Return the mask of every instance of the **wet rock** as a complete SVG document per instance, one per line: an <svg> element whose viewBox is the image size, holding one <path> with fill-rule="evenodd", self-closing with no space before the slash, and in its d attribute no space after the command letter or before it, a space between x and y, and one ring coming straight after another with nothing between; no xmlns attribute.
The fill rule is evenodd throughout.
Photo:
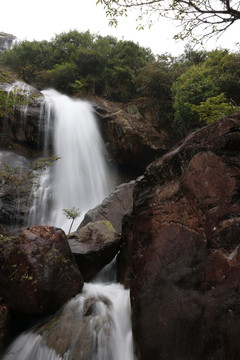
<svg viewBox="0 0 240 360"><path fill-rule="evenodd" d="M68 239L71 250L75 258L81 273L85 281L87 281L94 277L99 271L113 259L119 250L120 246L120 236L109 221L105 220L100 220L102 221L91 222L86 225L71 235Z"/></svg>
<svg viewBox="0 0 240 360"><path fill-rule="evenodd" d="M88 360L96 357L96 354L101 354L101 357L105 359L113 359L110 345L113 331L112 323L113 323L111 311L112 304L105 296L93 295L85 299L80 296L72 300L61 310L57 316L44 325L35 330L35 334L41 334L41 345L55 350L56 354L62 357L67 354L72 360Z"/></svg>
<svg viewBox="0 0 240 360"><path fill-rule="evenodd" d="M8 94L12 94L12 100L14 104L13 114L1 120L0 127L1 125L1 131L4 135L3 142L4 147L8 145L9 139L23 145L27 145L35 149L40 149L43 136L43 130L41 124L40 109L44 98L40 91L34 87L21 81L15 81L11 82L0 82L0 89ZM6 145L4 142L5 139Z"/></svg>
<svg viewBox="0 0 240 360"><path fill-rule="evenodd" d="M51 313L63 305L69 299L77 294L82 289L83 283L82 277L76 264L63 231L60 229L48 226L32 226L18 235L12 236L1 235L0 242L0 262L1 266L0 279L0 292L10 308L19 312L37 314Z"/></svg>
<svg viewBox="0 0 240 360"><path fill-rule="evenodd" d="M132 195L134 186L136 181L131 181L131 182L119 185L108 197L104 199L102 203L94 208L88 211L85 216L78 229L78 230L87 224L87 223L102 220L108 220L119 233L121 232L122 224L122 219L125 215L130 213L132 211L133 199Z"/></svg>
<svg viewBox="0 0 240 360"><path fill-rule="evenodd" d="M6 229L10 229L17 224L18 225L22 225L24 222L26 216L27 208L26 204L28 203L29 199L26 195L24 197L22 193L18 192L18 197L15 191L9 191L9 195L5 196L1 198L0 207L0 222ZM4 164L6 164L12 169L18 168L25 172L29 171L29 162L26 157L20 155L12 151L0 151L0 168ZM7 183L6 186L2 188L2 192L8 192L8 188Z"/></svg>
<svg viewBox="0 0 240 360"><path fill-rule="evenodd" d="M5 348L9 341L9 332L10 328L9 323L9 310L6 304L0 304L0 355Z"/></svg>
<svg viewBox="0 0 240 360"><path fill-rule="evenodd" d="M114 160L119 164L133 168L142 173L148 164L158 157L165 153L168 141L168 135L162 130L157 130L150 122L142 118L138 112L134 113L133 112L129 113L123 104L114 103L101 99L96 99L98 106L97 110L101 113L100 122L104 138L109 152Z"/></svg>
<svg viewBox="0 0 240 360"><path fill-rule="evenodd" d="M240 348L238 337L240 330L240 216L240 114L236 114L202 129L186 138L173 149L148 167L143 177L135 184L133 212L126 220L123 237L126 263L125 272L122 276L123 282L130 284L131 290L133 333L138 354L138 359L181 360L220 360L224 359L233 360L240 358Z"/></svg>

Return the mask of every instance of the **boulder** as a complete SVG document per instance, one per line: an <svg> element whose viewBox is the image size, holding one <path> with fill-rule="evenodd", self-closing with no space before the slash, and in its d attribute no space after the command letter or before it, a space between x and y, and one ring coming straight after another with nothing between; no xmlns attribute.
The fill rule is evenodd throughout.
<svg viewBox="0 0 240 360"><path fill-rule="evenodd" d="M117 232L121 233L122 223L122 219L125 215L129 214L132 210L133 198L132 194L135 183L134 179L128 183L121 184L106 198L105 198L101 204L90 210L86 213L78 229L79 229L86 225L87 223L102 220L108 220L113 226Z"/></svg>
<svg viewBox="0 0 240 360"><path fill-rule="evenodd" d="M81 273L85 281L87 281L94 277L103 267L113 260L119 250L120 246L120 235L116 231L110 222L106 220L100 220L102 221L91 222L86 225L69 236L68 240L72 253L73 253Z"/></svg>
<svg viewBox="0 0 240 360"><path fill-rule="evenodd" d="M43 314L50 313L57 310L68 300L80 292L83 286L83 280L70 249L64 232L60 229L48 226L31 226L20 234L15 236L0 235L0 262L1 266L0 281L0 292L4 300L11 309L28 314Z"/></svg>
<svg viewBox="0 0 240 360"><path fill-rule="evenodd" d="M0 355L5 348L9 340L9 332L10 328L9 323L9 310L6 304L0 304Z"/></svg>
<svg viewBox="0 0 240 360"><path fill-rule="evenodd" d="M32 345L32 354L35 354L37 350L41 350L45 347L54 351L54 358L69 359L75 360L104 359L114 359L111 345L113 341L115 329L114 318L112 309L113 305L108 296L108 289L104 290L107 291L106 297L103 293L104 289L96 287L92 288L93 284L85 284L83 294L76 297L70 301L53 317L45 324L41 325L35 329L34 333L35 337L34 339L36 343L34 347Z"/></svg>
<svg viewBox="0 0 240 360"><path fill-rule="evenodd" d="M101 99L95 99L98 104L97 111L101 113L100 120L100 124L107 148L113 160L121 165L127 166L135 170L141 174L149 163L166 152L168 137L167 133L162 130L158 130L151 123L142 118L138 111L135 112L131 111L128 112L126 106L122 104L114 103Z"/></svg>
<svg viewBox="0 0 240 360"><path fill-rule="evenodd" d="M224 359L233 360L240 358L240 345L239 341L240 325L239 305L240 301L240 153L240 114L236 114L208 126L190 135L174 148L148 167L143 177L136 182L134 193L134 202L132 214L126 218L123 234L125 259L127 264L121 275L122 281L130 285L131 294L133 334L139 360L155 359L162 360L220 360Z"/></svg>

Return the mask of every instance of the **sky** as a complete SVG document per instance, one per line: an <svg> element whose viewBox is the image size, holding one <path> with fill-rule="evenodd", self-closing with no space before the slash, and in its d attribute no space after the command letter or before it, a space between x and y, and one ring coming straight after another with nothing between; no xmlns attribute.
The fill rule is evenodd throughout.
<svg viewBox="0 0 240 360"><path fill-rule="evenodd" d="M96 5L96 0L43 0L39 1L29 0L2 0L1 5L1 12L0 31L12 34L21 40L51 40L55 35L72 30L77 30L80 32L84 32L88 30L92 33L99 34L104 36L111 35L121 40L131 40L143 47L149 47L155 55L167 53L177 56L183 53L186 42L176 42L173 37L179 30L175 23L166 19L162 19L153 25L151 29L137 30L136 13L132 12L128 17L119 18L119 26L116 28L110 27L102 5ZM205 49L209 50L217 48L228 48L232 50L239 50L236 44L239 40L240 20L238 25L237 21L218 41L216 39L207 41L204 45Z"/></svg>

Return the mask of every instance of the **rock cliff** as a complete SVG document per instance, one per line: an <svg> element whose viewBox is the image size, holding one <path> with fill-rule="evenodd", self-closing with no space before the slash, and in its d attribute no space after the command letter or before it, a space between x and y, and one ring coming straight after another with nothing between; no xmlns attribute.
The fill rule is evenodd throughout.
<svg viewBox="0 0 240 360"><path fill-rule="evenodd" d="M240 315L239 311L240 293L240 128L240 114L236 114L208 126L189 136L169 152L148 167L143 177L137 181L134 191L133 213L128 217L123 230L123 239L126 245L122 255L124 261L129 263L128 269L119 276L131 289L133 332L139 360L153 359L164 360L209 360L236 359L240 357L240 348L238 337L240 330Z"/></svg>
<svg viewBox="0 0 240 360"><path fill-rule="evenodd" d="M12 45L14 40L16 40L16 37L14 35L5 33L4 32L0 32L0 53L6 50L8 50L10 49Z"/></svg>

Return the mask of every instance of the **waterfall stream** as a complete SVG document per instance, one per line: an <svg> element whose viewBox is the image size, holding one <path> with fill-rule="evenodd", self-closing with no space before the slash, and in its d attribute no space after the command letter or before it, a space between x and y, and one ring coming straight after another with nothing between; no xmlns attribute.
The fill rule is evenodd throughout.
<svg viewBox="0 0 240 360"><path fill-rule="evenodd" d="M60 157L48 171L41 176L39 185L33 189L35 197L28 216L29 224L47 224L60 227L66 231L69 226L68 220L64 218L62 209L75 207L80 209L83 213L100 203L109 192L107 167L105 161L103 144L91 106L88 102L72 99L53 90L43 91L45 98L41 112L41 116L44 120L45 137L44 148L45 155L47 155L53 138L53 153ZM109 264L100 272L92 283L85 283L82 292L70 301L55 315L47 321L20 335L10 346L3 357L3 360L134 360L131 328L129 291L124 289L122 285L115 283L113 272L114 265Z"/></svg>
<svg viewBox="0 0 240 360"><path fill-rule="evenodd" d="M2 360L134 360L130 316L130 310L129 291L124 289L120 284L89 283L84 285L83 292L72 299L53 317L46 323L35 327L34 329L19 336L8 349Z"/></svg>
<svg viewBox="0 0 240 360"><path fill-rule="evenodd" d="M63 209L78 208L81 212L81 216L78 223L75 221L75 228L71 229L74 231L86 212L100 203L110 193L109 182L109 178L104 153L104 145L100 135L92 107L89 102L77 99L73 99L61 94L54 90L47 90L43 92L45 99L42 106L41 115L44 120L45 139L44 144L44 149L45 155L48 155L49 148L53 139L53 150L55 155L61 158L41 177L39 186L33 189L35 199L29 213L28 223L41 225L46 224L50 224L62 228L66 233L69 227L69 222L63 213Z"/></svg>

